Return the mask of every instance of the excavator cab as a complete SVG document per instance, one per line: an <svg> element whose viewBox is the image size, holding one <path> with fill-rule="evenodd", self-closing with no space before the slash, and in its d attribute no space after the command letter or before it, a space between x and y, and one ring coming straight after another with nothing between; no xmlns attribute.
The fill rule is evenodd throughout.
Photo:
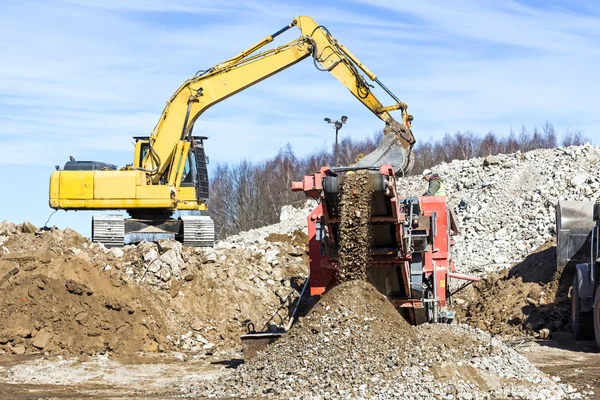
<svg viewBox="0 0 600 400"><path fill-rule="evenodd" d="M192 186L195 190L195 196L198 202L207 202L209 195L209 188L208 167L209 159L205 152L204 141L209 138L205 136L190 136L191 144L185 164L180 187L188 188ZM136 141L135 146L134 161L133 168L140 168L145 157L150 149L149 139L148 135L143 137L133 137ZM167 171L164 175L165 183L170 171Z"/></svg>

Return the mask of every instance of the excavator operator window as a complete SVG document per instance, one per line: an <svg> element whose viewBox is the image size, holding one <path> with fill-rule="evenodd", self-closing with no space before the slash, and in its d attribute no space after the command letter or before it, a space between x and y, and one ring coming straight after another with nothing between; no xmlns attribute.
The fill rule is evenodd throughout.
<svg viewBox="0 0 600 400"><path fill-rule="evenodd" d="M138 166L139 164L141 166L143 161L149 150L149 148L148 144L142 144L141 149L139 162Z"/></svg>
<svg viewBox="0 0 600 400"><path fill-rule="evenodd" d="M195 173L194 169L196 165L195 155L194 151L190 150L188 155L186 164L185 165L181 183L181 186L194 186L194 177Z"/></svg>
<svg viewBox="0 0 600 400"><path fill-rule="evenodd" d="M134 159L134 167L141 168L143 160L147 154L149 150L149 137L133 137L136 141L135 143L136 149L135 153L138 159Z"/></svg>

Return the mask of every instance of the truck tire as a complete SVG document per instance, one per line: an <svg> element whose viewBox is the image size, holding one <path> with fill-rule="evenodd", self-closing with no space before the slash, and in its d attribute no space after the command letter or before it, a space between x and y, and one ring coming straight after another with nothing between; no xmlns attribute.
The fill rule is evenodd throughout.
<svg viewBox="0 0 600 400"><path fill-rule="evenodd" d="M573 332L576 339L592 339L594 336L594 326L597 318L593 312L582 312L580 309L580 303L577 273L576 273L573 280L573 285L571 295L571 305L572 327ZM596 340L598 340L600 333L596 333Z"/></svg>
<svg viewBox="0 0 600 400"><path fill-rule="evenodd" d="M595 340L598 348L600 349L600 285L597 286L595 293L594 302L593 317Z"/></svg>

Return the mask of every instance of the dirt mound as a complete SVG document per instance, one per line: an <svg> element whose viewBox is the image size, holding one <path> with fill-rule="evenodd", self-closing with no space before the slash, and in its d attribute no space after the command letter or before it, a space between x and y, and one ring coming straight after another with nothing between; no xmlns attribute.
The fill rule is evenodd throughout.
<svg viewBox="0 0 600 400"><path fill-rule="evenodd" d="M265 242L276 243L284 243L289 244L293 246L297 246L306 247L308 243L308 235L303 231L298 229L294 231L291 235L282 233L272 233L265 237Z"/></svg>
<svg viewBox="0 0 600 400"><path fill-rule="evenodd" d="M551 239L509 270L505 270L498 274L493 274L475 285L467 292L457 297L457 304L459 304L459 320L470 325L495 334L518 336L525 334L539 336L541 331L542 338L555 331L568 330L570 325L570 307L569 290L573 274L571 270L556 271L556 249L554 241Z"/></svg>
<svg viewBox="0 0 600 400"><path fill-rule="evenodd" d="M46 352L70 355L108 351L126 354L142 351L178 350L204 354L241 347L239 336L246 332L246 323L251 321L260 329L276 328L288 323L289 307L296 297L307 274L306 234L298 229L290 235L281 233L262 243L254 243L251 248L232 248L210 249L188 248L174 241L162 241L110 249L90 241L70 229L39 231L30 224L0 223L0 322L0 352ZM40 330L50 337L42 347L33 343Z"/></svg>
<svg viewBox="0 0 600 400"><path fill-rule="evenodd" d="M536 381L544 385L542 398L559 398L560 388L528 363L525 359L486 334L465 326L427 325L416 328L409 326L387 299L368 283L357 280L342 283L326 293L312 311L286 335L226 378L196 383L183 391L192 396L236 398L242 396L272 396L278 398L385 398L401 394L406 398L447 398L451 395L457 398L526 398L534 394L530 382Z"/></svg>
<svg viewBox="0 0 600 400"><path fill-rule="evenodd" d="M371 241L371 233L369 224L371 212L371 200L373 193L368 174L362 173L348 173L340 179L340 213L339 236L338 269L339 277L341 281L357 279L365 280L367 267L369 260L369 249Z"/></svg>
<svg viewBox="0 0 600 400"><path fill-rule="evenodd" d="M0 258L1 293L0 300L0 348L16 353L26 353L38 351L67 354L92 354L110 351L122 354L130 354L139 351L154 351L165 348L166 330L158 312L147 302L136 288L127 286L115 275L107 274L89 261L90 255L81 251L82 246L88 246L87 240L72 230L40 232L40 234L24 233L10 237L4 244L5 250ZM97 254L98 259L104 258Z"/></svg>

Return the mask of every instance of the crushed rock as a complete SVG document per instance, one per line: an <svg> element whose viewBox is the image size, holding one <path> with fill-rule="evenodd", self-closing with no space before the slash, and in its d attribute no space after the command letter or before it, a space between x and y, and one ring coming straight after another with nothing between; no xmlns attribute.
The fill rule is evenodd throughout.
<svg viewBox="0 0 600 400"><path fill-rule="evenodd" d="M371 215L371 201L373 193L370 183L368 174L364 173L352 174L348 173L340 179L339 208L340 217L339 230L339 241L337 258L338 270L338 278L342 281L359 279L366 280L366 273L369 260L369 249L371 245L371 232L369 223Z"/></svg>
<svg viewBox="0 0 600 400"><path fill-rule="evenodd" d="M325 294L315 308L285 336L229 375L212 381L184 382L183 391L188 397L201 396L224 398L256 397L277 398L432 398L476 399L515 398L550 399L568 398L572 388L558 384L531 365L525 358L482 331L463 325L424 325L416 328L408 325L387 299L368 283L361 281L350 281L341 284Z"/></svg>

